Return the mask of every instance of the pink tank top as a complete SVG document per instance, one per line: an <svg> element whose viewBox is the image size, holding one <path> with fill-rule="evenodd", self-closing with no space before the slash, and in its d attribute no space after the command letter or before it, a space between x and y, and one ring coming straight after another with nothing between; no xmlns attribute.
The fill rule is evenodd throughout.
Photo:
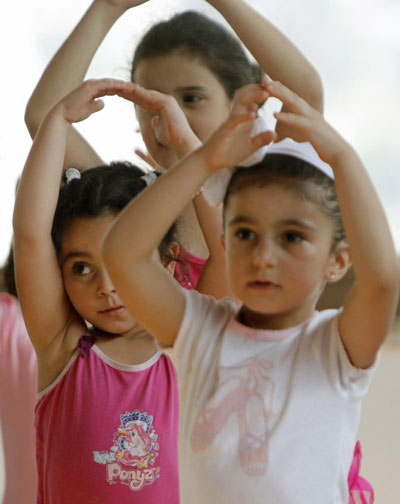
<svg viewBox="0 0 400 504"><path fill-rule="evenodd" d="M38 481L38 504L109 504L127 502L148 504L152 503L179 504L178 462L177 457L178 419L178 397L176 373L170 359L160 352L141 365L127 365L118 363L107 357L93 341L91 336L85 336L81 341L80 347L56 382L39 394L36 413Z"/></svg>
<svg viewBox="0 0 400 504"><path fill-rule="evenodd" d="M179 253L175 268L174 276L181 286L189 290L195 289L203 270L207 260L198 257L193 255L181 247Z"/></svg>
<svg viewBox="0 0 400 504"><path fill-rule="evenodd" d="M5 293L0 293L0 419L4 453L5 483L4 504L19 503L30 503L34 502L36 491L35 437L34 424L34 412L37 389L37 371L36 356L26 330L17 298ZM0 488L0 502L1 500L2 488Z"/></svg>

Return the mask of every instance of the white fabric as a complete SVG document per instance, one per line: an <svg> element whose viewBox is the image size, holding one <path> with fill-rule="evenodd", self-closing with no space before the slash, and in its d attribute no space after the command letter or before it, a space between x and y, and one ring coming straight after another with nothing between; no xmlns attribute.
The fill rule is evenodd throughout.
<svg viewBox="0 0 400 504"><path fill-rule="evenodd" d="M284 138L282 141L268 145L267 150L268 154L285 154L305 161L317 168L330 178L334 179L333 171L330 165L323 161L321 159L316 151L310 142L297 142L290 138Z"/></svg>
<svg viewBox="0 0 400 504"><path fill-rule="evenodd" d="M184 318L175 345L179 360L179 375L181 395L181 433L180 446L181 492L183 504L262 504L344 504L348 502L347 477L351 462L360 413L362 396L366 393L372 374L372 369L362 370L354 368L349 361L339 336L337 326L338 310L320 311L300 326L281 331L254 330L241 325L234 319L237 309L232 301L227 299L220 301L191 291L186 293L187 301Z"/></svg>
<svg viewBox="0 0 400 504"><path fill-rule="evenodd" d="M330 178L334 178L333 171L329 164L323 162L310 142L298 142L290 138L286 138L278 142L269 144L256 151L253 155L240 165L240 167L250 167L262 161L266 154L284 154L305 161L309 163L321 171ZM204 185L204 196L211 205L217 205L223 201L228 186L235 169L224 168L215 173L207 179ZM268 129L264 121L261 117L256 120L253 136Z"/></svg>

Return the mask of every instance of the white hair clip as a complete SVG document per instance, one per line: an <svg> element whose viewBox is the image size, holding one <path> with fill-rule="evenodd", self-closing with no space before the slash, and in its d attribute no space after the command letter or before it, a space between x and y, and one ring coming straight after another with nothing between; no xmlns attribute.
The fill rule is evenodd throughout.
<svg viewBox="0 0 400 504"><path fill-rule="evenodd" d="M67 183L69 183L74 179L80 179L81 177L81 173L78 169L74 167L69 167L65 172L65 179Z"/></svg>
<svg viewBox="0 0 400 504"><path fill-rule="evenodd" d="M156 181L157 177L156 172L152 171L147 171L145 174L140 177L140 179L144 180L146 184L146 186L149 186Z"/></svg>

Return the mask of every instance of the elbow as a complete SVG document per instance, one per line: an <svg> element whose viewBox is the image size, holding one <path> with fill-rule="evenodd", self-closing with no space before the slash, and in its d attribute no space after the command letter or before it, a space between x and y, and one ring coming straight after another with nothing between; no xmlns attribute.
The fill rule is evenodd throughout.
<svg viewBox="0 0 400 504"><path fill-rule="evenodd" d="M32 96L26 107L25 111L24 120L27 127L29 133L32 139L34 138L39 128L42 117L37 112L36 107L34 103L32 103Z"/></svg>
<svg viewBox="0 0 400 504"><path fill-rule="evenodd" d="M398 306L397 305L399 299L400 287L400 263L397 257L392 266L387 268L384 273L380 274L376 274L375 278L374 287L375 295L379 296L382 300L384 298L393 300L394 305Z"/></svg>

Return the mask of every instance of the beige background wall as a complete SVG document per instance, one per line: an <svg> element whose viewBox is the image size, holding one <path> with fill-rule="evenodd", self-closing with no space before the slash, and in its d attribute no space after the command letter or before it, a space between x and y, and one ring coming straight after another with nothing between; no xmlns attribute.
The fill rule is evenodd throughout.
<svg viewBox="0 0 400 504"><path fill-rule="evenodd" d="M400 345L388 345L384 347L376 373L368 394L363 403L363 409L359 431L359 438L361 442L364 455L361 470L361 474L371 482L375 490L376 497L375 504L400 504Z"/></svg>

